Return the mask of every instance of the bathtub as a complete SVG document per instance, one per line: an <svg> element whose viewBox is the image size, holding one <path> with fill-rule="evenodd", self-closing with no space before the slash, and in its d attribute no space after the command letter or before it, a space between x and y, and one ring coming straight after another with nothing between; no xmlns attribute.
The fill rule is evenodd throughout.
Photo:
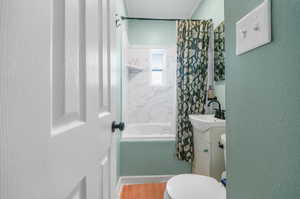
<svg viewBox="0 0 300 199"><path fill-rule="evenodd" d="M175 153L176 149L175 131L170 123L134 123L127 125L126 129L122 133L122 137L120 143L120 176L144 176L167 175L176 175L186 173L191 173L191 164L184 161L179 161L176 157Z"/></svg>
<svg viewBox="0 0 300 199"><path fill-rule="evenodd" d="M137 141L142 140L140 141L151 140L175 140L175 133L170 123L136 123L134 124L128 124L125 130L122 134L122 140L125 141Z"/></svg>

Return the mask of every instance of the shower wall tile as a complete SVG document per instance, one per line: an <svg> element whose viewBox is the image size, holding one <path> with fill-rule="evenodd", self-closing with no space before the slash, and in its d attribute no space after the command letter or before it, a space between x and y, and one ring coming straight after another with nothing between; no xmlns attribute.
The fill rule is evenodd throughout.
<svg viewBox="0 0 300 199"><path fill-rule="evenodd" d="M133 48L129 48L127 54L127 65L134 66L140 70L134 72L127 70L126 93L126 117L127 123L173 123L175 116L175 100L176 94L175 90L176 80L176 48L166 48L167 54L167 66L164 72L166 73L166 84L162 86L155 86L151 85L151 73L150 58L151 48L139 48L135 47Z"/></svg>

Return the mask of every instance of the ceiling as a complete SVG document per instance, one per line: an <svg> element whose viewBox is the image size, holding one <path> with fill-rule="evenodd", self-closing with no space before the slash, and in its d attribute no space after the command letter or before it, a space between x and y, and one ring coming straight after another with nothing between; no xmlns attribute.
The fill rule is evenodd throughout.
<svg viewBox="0 0 300 199"><path fill-rule="evenodd" d="M175 18L190 18L199 5L202 0L124 0L125 2L126 7L127 11L129 17L134 17L155 18L168 18L166 19Z"/></svg>

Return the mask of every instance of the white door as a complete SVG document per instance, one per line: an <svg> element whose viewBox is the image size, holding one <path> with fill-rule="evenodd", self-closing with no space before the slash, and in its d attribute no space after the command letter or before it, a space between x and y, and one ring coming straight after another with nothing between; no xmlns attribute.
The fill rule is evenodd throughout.
<svg viewBox="0 0 300 199"><path fill-rule="evenodd" d="M114 174L114 149L111 145L112 138L111 125L116 116L115 100L116 77L112 52L114 37L113 0L0 0L0 7L0 147L0 199L108 199L112 197Z"/></svg>

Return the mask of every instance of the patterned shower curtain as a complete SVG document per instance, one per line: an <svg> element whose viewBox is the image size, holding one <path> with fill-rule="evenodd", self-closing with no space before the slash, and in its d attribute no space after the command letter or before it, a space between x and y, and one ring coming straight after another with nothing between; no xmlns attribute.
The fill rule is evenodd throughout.
<svg viewBox="0 0 300 199"><path fill-rule="evenodd" d="M224 81L225 79L225 25L223 21L214 31L214 74L214 80L217 81Z"/></svg>
<svg viewBox="0 0 300 199"><path fill-rule="evenodd" d="M207 85L208 52L210 33L212 29L212 20L179 20L177 23L177 94L177 140L176 146L177 150L177 156L179 160L183 160L188 162L192 162L194 156L193 139L193 132L192 125L189 119L190 114L204 113L205 109Z"/></svg>

